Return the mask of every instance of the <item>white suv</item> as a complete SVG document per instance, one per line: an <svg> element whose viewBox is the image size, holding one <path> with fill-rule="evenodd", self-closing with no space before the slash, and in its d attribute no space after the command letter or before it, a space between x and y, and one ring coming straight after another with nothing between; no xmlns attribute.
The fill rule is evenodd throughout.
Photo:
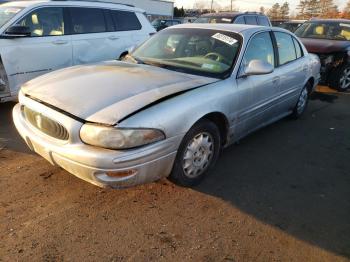
<svg viewBox="0 0 350 262"><path fill-rule="evenodd" d="M100 2L82 1L49 1L25 1L11 2L0 5L0 102L16 99L20 87L24 82L51 71L75 65L96 62L106 60L117 59L127 54L129 49L140 44L156 32L144 15L143 10L127 5Z"/></svg>

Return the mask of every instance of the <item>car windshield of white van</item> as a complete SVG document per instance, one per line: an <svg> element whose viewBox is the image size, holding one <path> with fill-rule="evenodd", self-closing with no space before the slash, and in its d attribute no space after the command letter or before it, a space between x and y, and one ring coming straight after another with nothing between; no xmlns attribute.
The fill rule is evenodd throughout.
<svg viewBox="0 0 350 262"><path fill-rule="evenodd" d="M20 11L24 8L17 7L1 6L0 7L0 27L1 27L6 23Z"/></svg>
<svg viewBox="0 0 350 262"><path fill-rule="evenodd" d="M193 29L175 28L162 31L154 36L132 53L130 57L133 62L148 64L176 71L180 71L186 73L201 75L220 78L225 78L230 72L234 65L239 49L241 43L241 39L239 35L232 32L203 29Z"/></svg>

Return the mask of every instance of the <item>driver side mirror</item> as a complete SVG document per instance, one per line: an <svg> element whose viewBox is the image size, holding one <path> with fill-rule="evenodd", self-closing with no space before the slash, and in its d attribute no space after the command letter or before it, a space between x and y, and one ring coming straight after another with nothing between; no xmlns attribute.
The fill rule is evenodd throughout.
<svg viewBox="0 0 350 262"><path fill-rule="evenodd" d="M1 36L9 38L22 37L26 37L31 36L31 31L29 27L27 26L23 26L15 25L10 27L6 30L4 35Z"/></svg>
<svg viewBox="0 0 350 262"><path fill-rule="evenodd" d="M273 72L274 71L274 67L269 63L265 61L261 60L251 60L248 65L245 69L242 75L242 76L261 75L269 74Z"/></svg>

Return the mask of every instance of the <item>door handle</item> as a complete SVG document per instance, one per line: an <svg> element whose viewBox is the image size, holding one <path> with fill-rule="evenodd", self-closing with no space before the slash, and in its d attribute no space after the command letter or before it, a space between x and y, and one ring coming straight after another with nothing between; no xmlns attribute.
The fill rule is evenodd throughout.
<svg viewBox="0 0 350 262"><path fill-rule="evenodd" d="M52 42L52 43L56 45L61 45L66 44L69 42L66 40L56 40Z"/></svg>
<svg viewBox="0 0 350 262"><path fill-rule="evenodd" d="M114 35L107 37L111 40L117 40L120 38L117 36L112 36Z"/></svg>

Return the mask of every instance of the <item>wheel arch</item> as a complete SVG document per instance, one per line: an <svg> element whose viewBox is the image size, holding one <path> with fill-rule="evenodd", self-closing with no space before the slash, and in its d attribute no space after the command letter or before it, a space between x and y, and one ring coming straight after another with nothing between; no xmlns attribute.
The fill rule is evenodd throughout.
<svg viewBox="0 0 350 262"><path fill-rule="evenodd" d="M221 140L222 138L222 143L223 145L227 143L228 137L229 126L229 122L227 118L224 113L218 112L210 112L212 113L208 113L200 118L196 123L202 120L208 120L212 122L218 127L220 134Z"/></svg>

